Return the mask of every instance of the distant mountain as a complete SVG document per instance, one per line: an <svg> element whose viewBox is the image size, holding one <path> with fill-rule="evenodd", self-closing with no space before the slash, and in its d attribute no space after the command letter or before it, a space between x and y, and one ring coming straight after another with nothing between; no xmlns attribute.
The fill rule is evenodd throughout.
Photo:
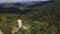
<svg viewBox="0 0 60 34"><path fill-rule="evenodd" d="M0 13L13 13L13 14L17 13L18 14L30 12L38 8L39 8L44 5L48 3L51 3L53 1L45 1L39 2L41 1L38 1L34 2L29 2L19 3L21 2L13 3L4 3L0 4Z"/></svg>
<svg viewBox="0 0 60 34"><path fill-rule="evenodd" d="M1 4L0 5L2 7L13 7L22 6L24 4L18 3L3 3Z"/></svg>
<svg viewBox="0 0 60 34"><path fill-rule="evenodd" d="M25 6L30 7L41 5L51 2L52 1L32 1L30 2L22 2L10 3L2 3L1 2L0 7L6 7L4 8L11 7L18 7L23 6L27 7Z"/></svg>

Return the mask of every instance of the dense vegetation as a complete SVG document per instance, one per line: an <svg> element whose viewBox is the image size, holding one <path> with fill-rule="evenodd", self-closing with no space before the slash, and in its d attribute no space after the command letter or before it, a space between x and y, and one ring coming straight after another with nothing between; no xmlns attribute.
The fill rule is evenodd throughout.
<svg viewBox="0 0 60 34"><path fill-rule="evenodd" d="M42 6L39 6L35 8L38 8L35 10L25 12L24 11L21 13L21 12L15 13L13 11L10 7L9 10L6 10L5 8L0 8L0 12L2 11L9 11L10 10L11 12L13 12L13 13L0 13L0 30L2 30L3 34L12 34L12 31L15 27L17 27L17 20L20 19L23 21L23 26L26 26L26 28L28 27L28 29L21 28L19 32L15 32L14 34L60 34L60 3L59 0L56 0L55 2L49 3ZM17 10L14 10L14 11L22 11L20 9L12 8ZM2 10L2 9L4 9ZM5 10L4 10L5 9ZM12 10L12 11L11 10Z"/></svg>

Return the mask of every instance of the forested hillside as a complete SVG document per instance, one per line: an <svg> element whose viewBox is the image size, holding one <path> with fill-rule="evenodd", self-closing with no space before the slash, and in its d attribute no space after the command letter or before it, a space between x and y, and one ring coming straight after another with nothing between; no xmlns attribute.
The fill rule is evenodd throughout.
<svg viewBox="0 0 60 34"><path fill-rule="evenodd" d="M35 7L36 9L35 10L31 10L29 11L29 10L22 10L20 8L2 8L1 6L0 11L1 13L0 13L0 30L2 30L3 34L12 34L12 30L17 27L17 20L20 19L23 21L23 26L26 26L26 28L28 28L28 29L21 28L19 32L16 32L14 34L60 34L60 3L59 0L55 0L54 2L48 3L46 4L41 6ZM7 13L2 11L7 11ZM8 13L8 11L11 13ZM20 12L17 12L17 11L20 11ZM15 11L15 14L14 11ZM8 9L8 10L7 10ZM11 11L11 12L10 11ZM26 11L26 12L25 12ZM16 12L17 12L17 13Z"/></svg>

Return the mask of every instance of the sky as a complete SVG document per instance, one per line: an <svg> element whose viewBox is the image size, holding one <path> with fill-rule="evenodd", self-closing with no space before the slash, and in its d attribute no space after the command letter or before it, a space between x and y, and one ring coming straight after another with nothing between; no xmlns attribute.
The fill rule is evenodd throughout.
<svg viewBox="0 0 60 34"><path fill-rule="evenodd" d="M0 3L11 2L21 2L32 1L49 1L47 0L0 0Z"/></svg>

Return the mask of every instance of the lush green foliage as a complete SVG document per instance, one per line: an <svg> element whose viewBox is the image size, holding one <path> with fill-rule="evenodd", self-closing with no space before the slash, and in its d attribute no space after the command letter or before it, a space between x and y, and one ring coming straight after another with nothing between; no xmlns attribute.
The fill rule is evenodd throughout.
<svg viewBox="0 0 60 34"><path fill-rule="evenodd" d="M6 14L8 13L4 14L0 14L0 29L2 30L3 34L12 34L12 32L13 28L17 27L17 20L20 19L23 21L23 26L27 26L25 27L29 29L27 29L21 28L19 32L15 32L14 34L60 34L60 3L59 5L60 2L56 1L57 2L49 3L40 7L36 7L38 8L35 10L31 10L33 11L22 14Z"/></svg>

